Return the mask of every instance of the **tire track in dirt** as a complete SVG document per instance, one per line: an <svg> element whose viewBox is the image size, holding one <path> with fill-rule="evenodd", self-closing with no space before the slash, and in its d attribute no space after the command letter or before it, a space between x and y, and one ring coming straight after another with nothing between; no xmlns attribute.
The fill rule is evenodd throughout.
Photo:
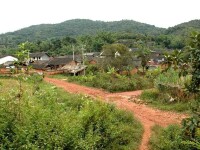
<svg viewBox="0 0 200 150"><path fill-rule="evenodd" d="M144 128L144 131L143 136L139 150L149 150L148 145L151 134L151 129L155 124L159 125L163 127L165 127L171 124L180 124L180 123L182 119L188 117L185 115L172 112L169 112L163 111L149 107L147 105L139 103L142 101L138 101L137 96L139 96L140 95L142 91L123 92L121 93L112 93L106 92L102 90L83 86L72 83L70 83L60 79L56 79L45 77L44 79L45 81L55 85L58 87L62 88L66 91L70 93L75 93L84 94L90 96L94 98L97 98L105 102L114 104L119 108L128 111L132 112L136 118L138 118L141 122Z"/></svg>

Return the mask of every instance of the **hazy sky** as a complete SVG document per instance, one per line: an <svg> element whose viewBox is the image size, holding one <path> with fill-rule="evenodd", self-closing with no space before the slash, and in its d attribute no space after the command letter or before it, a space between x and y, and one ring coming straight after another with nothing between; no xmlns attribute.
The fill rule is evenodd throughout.
<svg viewBox="0 0 200 150"><path fill-rule="evenodd" d="M16 30L33 25L45 23L59 23L67 20L80 18L81 19L86 19L108 21L116 21L124 19L128 19L150 24L154 25L158 27L164 27L166 28L180 23L189 21L193 19L200 19L200 0L0 0L0 33L3 33Z"/></svg>

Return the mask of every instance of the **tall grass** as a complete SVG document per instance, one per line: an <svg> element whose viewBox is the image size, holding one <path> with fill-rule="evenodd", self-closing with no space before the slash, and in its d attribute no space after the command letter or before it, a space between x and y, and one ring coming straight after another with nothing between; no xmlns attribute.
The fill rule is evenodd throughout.
<svg viewBox="0 0 200 150"><path fill-rule="evenodd" d="M198 141L195 143L189 142L184 140L182 134L183 134L182 130L179 126L175 125L171 125L166 128L162 128L158 126L154 126L152 130L153 130L153 133L150 140L150 150L197 150L200 148L200 144Z"/></svg>
<svg viewBox="0 0 200 150"><path fill-rule="evenodd" d="M180 102L174 101L170 101L171 97L169 94L163 91L163 92L158 91L160 90L154 89L150 89L148 90L144 90L141 95L140 98L141 99L144 101L149 105L153 107L158 108L162 110L172 111L179 112L191 113L191 111L190 107L194 102L194 100L192 98L189 102L187 101L178 101Z"/></svg>
<svg viewBox="0 0 200 150"><path fill-rule="evenodd" d="M95 74L97 75L78 76L73 77L75 76L68 77L68 81L73 82L74 82L88 86L92 87L101 88L110 92L119 92L128 91L145 89L152 88L153 86L152 82L147 78L136 74L132 76L126 76L117 74L99 73Z"/></svg>
<svg viewBox="0 0 200 150"><path fill-rule="evenodd" d="M69 94L48 84L43 83L39 84L37 78L33 79L28 77L22 83L23 89L21 98L19 95L19 82L14 79L1 79L2 86L0 88L1 93L0 98L0 148L3 149L74 149L84 150L99 149L137 149L141 139L142 131L141 125L137 120L133 118L132 114L116 109L114 106L95 101L85 96ZM37 83L37 87L33 85Z"/></svg>
<svg viewBox="0 0 200 150"><path fill-rule="evenodd" d="M193 99L193 95L191 93L187 92L185 86L190 82L191 78L191 76L181 77L179 76L179 72L172 69L170 69L166 72L162 73L158 76L157 77L154 81L155 88L157 88L160 92L160 94L169 95L169 100L172 99L179 102L182 101L187 101L191 99Z"/></svg>
<svg viewBox="0 0 200 150"><path fill-rule="evenodd" d="M154 79L154 84L155 88L153 89L148 90L144 90L141 95L141 99L143 100L152 106L160 109L174 111L191 113L190 106L194 101L194 95L186 91L185 85L187 85L189 81L190 83L191 78L190 76L182 77L179 76L179 72L172 69L170 69L166 72L161 72L158 75L156 71L156 75Z"/></svg>

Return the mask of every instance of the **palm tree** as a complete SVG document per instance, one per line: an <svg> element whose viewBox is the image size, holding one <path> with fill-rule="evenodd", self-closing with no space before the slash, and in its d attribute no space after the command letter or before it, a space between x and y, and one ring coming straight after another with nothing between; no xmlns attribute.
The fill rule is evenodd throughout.
<svg viewBox="0 0 200 150"><path fill-rule="evenodd" d="M183 62L182 57L182 51L180 50L174 50L171 56L172 58L172 60L173 64L172 62L174 70L177 70L178 68L181 64Z"/></svg>
<svg viewBox="0 0 200 150"><path fill-rule="evenodd" d="M177 70L183 61L182 56L182 51L180 50L174 50L172 54L166 53L164 55L164 60L163 64L167 65L167 69L170 69L168 68L173 67L175 71L176 70Z"/></svg>
<svg viewBox="0 0 200 150"><path fill-rule="evenodd" d="M173 60L172 62L172 57L169 53L165 53L164 56L164 60L162 64L165 65L167 65L167 68L165 69L169 69L172 65Z"/></svg>

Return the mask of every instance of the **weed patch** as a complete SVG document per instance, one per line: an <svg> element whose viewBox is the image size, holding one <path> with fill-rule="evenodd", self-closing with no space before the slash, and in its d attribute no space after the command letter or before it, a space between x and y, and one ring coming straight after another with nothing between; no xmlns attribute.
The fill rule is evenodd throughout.
<svg viewBox="0 0 200 150"><path fill-rule="evenodd" d="M142 126L131 114L124 111L118 110L113 106L99 101L94 101L90 98L80 95L75 95L69 94L58 88L42 82L38 82L41 78L33 77L29 77L21 83L23 89L21 97L18 97L19 91L19 82L15 79L2 79L1 82L3 88L0 88L2 94L0 96L0 148L5 149L79 149L137 149L141 139L142 133ZM33 85L37 83L37 87Z"/></svg>

